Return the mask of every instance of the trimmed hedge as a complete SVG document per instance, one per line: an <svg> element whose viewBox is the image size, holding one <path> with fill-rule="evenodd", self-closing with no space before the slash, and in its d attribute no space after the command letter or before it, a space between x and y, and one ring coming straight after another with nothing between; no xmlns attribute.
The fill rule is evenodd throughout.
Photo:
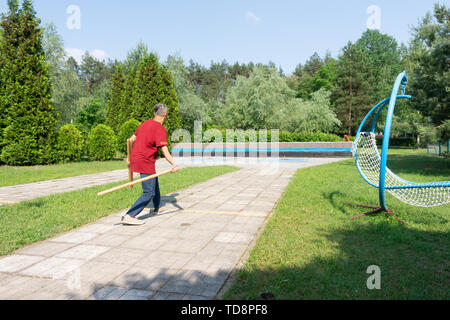
<svg viewBox="0 0 450 320"><path fill-rule="evenodd" d="M89 134L87 141L88 156L90 160L99 161L103 161L112 160L116 154L117 146L117 139L113 130L108 126L101 124L95 127Z"/></svg>
<svg viewBox="0 0 450 320"><path fill-rule="evenodd" d="M279 142L341 142L346 141L345 138L339 136L334 134L318 132L298 132L300 133L280 131L279 134ZM249 142L249 137L245 135L245 131L234 130L236 134L233 141L238 142L244 142ZM210 130L218 130L222 136L222 142L227 142L226 139L226 129L218 128L210 128ZM215 141L214 138L209 139L205 139L205 131L203 131L203 142L221 142L221 141ZM271 131L267 129L267 141L270 142L271 140ZM256 130L256 137L259 142L259 130ZM192 133L191 139L192 143L194 140L194 136Z"/></svg>
<svg viewBox="0 0 450 320"><path fill-rule="evenodd" d="M128 139L133 136L133 135L136 131L140 125L140 122L134 119L131 119L122 124L119 131L117 138L118 142L118 149L121 153L126 154L127 152L127 139Z"/></svg>
<svg viewBox="0 0 450 320"><path fill-rule="evenodd" d="M397 138L391 137L389 140L389 146L406 147L417 147L417 141L415 137L406 138L400 137L402 138ZM382 146L383 141L383 137L377 137L376 140L378 146Z"/></svg>
<svg viewBox="0 0 450 320"><path fill-rule="evenodd" d="M280 132L280 142L338 142L345 141L345 139L334 134L318 132L302 132L298 133L284 132Z"/></svg>
<svg viewBox="0 0 450 320"><path fill-rule="evenodd" d="M83 152L83 147L84 141L81 132L72 124L66 124L60 128L57 139L56 148L58 156L60 162L70 162L82 160L81 159Z"/></svg>

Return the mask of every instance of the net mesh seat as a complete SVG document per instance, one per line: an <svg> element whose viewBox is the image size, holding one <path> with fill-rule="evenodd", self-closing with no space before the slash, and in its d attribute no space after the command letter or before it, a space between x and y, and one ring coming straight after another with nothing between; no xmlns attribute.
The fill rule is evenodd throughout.
<svg viewBox="0 0 450 320"><path fill-rule="evenodd" d="M388 168L386 166L385 185L385 190L393 196L407 204L422 207L432 207L446 204L450 202L450 182L415 183L403 179L399 177ZM381 159L376 143L375 134L372 132L361 132L355 142L353 152L359 172L368 183L375 187L379 186Z"/></svg>

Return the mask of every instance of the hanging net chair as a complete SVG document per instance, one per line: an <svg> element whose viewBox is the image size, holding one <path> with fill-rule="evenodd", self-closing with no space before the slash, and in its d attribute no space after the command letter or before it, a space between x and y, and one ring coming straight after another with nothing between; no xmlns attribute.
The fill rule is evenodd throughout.
<svg viewBox="0 0 450 320"><path fill-rule="evenodd" d="M385 200L385 190L389 193L406 204L422 207L430 207L444 205L450 202L450 181L423 183L417 183L408 181L401 178L391 171L387 166L387 157L389 145L389 139L394 109L397 99L410 99L411 97L404 94L408 79L404 70L397 78L390 98L385 99L375 106L365 117L358 130L353 148L353 153L358 171L365 181L370 185L379 189L379 196L380 206L376 207L361 205L356 206L375 209L374 210L352 218L352 219L382 211L386 211L398 220L403 222L390 211L387 206ZM375 128L376 122L381 111L387 105L389 106L387 113L383 137L383 142L381 154L379 152L376 144L375 133ZM370 131L362 131L367 125L368 119L373 116L372 126ZM402 90L402 94L398 96L400 85Z"/></svg>

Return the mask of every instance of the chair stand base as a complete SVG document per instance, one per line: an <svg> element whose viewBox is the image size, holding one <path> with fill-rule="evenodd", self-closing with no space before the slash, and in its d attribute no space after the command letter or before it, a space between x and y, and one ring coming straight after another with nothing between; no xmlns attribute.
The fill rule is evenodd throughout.
<svg viewBox="0 0 450 320"><path fill-rule="evenodd" d="M400 222L406 225L408 224L406 223L395 215L390 209L384 209L380 207L369 206L365 205L349 203L345 203L345 205L354 206L365 208L374 209L374 210L355 216L350 219L353 220L361 217L366 216L377 213L382 212L386 212L391 216Z"/></svg>

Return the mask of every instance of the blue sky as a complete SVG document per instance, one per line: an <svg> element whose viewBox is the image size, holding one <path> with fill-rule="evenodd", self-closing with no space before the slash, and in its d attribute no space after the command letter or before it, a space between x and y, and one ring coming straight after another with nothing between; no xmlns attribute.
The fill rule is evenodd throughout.
<svg viewBox="0 0 450 320"><path fill-rule="evenodd" d="M245 63L250 61L266 63L272 61L289 75L298 63L303 63L316 51L323 57L328 49L335 58L347 41L356 41L367 28L367 22L379 22L380 31L394 36L399 43L407 43L410 38L410 27L416 24L427 11L432 11L436 0L319 0L309 1L265 0L251 1L223 0L219 1L209 0L120 0L34 0L35 8L43 24L53 22L56 26L59 34L63 37L67 51L74 55L79 55L85 49L100 58L124 59L127 53L140 40L147 44L151 50L157 52L163 62L169 54L179 53L186 61L190 59L208 66L212 60ZM380 14L379 20L374 16L374 11L366 12L370 6L378 6ZM0 12L7 12L6 0L0 0ZM74 15L75 11L68 11L69 6L77 6L81 12L79 16ZM79 29L73 27L79 22Z"/></svg>

